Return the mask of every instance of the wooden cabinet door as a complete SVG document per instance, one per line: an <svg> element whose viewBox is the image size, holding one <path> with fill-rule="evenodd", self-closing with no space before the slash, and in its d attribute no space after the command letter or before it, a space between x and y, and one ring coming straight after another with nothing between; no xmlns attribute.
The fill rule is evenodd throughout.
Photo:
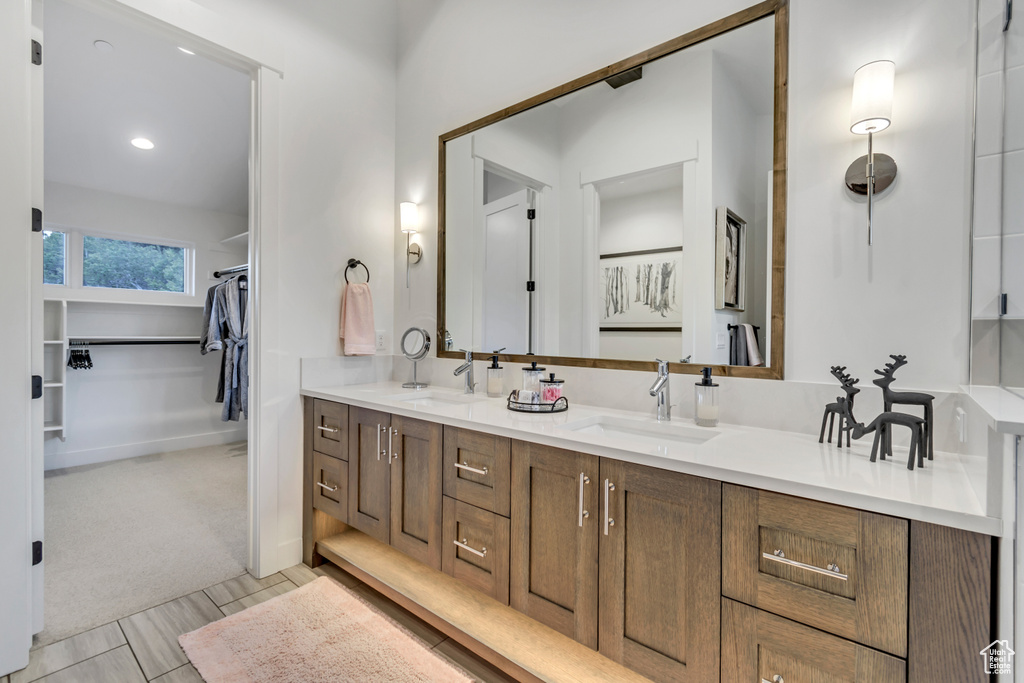
<svg viewBox="0 0 1024 683"><path fill-rule="evenodd" d="M443 537L442 566L445 573L504 604L509 605L509 519L446 496L443 499Z"/></svg>
<svg viewBox="0 0 1024 683"><path fill-rule="evenodd" d="M447 426L444 430L444 468L443 479L444 495L508 517L510 510L510 439Z"/></svg>
<svg viewBox="0 0 1024 683"><path fill-rule="evenodd" d="M602 458L600 466L599 494L602 498L600 548L599 652L655 681L698 682L717 680L719 674L721 558L721 483L697 477Z"/></svg>
<svg viewBox="0 0 1024 683"><path fill-rule="evenodd" d="M750 683L760 681L775 683L905 683L907 665L903 660L731 600L722 598L722 654L721 683ZM944 678L932 680L954 680Z"/></svg>
<svg viewBox="0 0 1024 683"><path fill-rule="evenodd" d="M320 399L313 399L314 419L312 437L313 450L343 460L347 460L347 426L348 406L333 402Z"/></svg>
<svg viewBox="0 0 1024 683"><path fill-rule="evenodd" d="M386 413L355 407L349 407L349 507L348 524L385 543L389 542L390 520L390 466L388 460L387 439L391 416Z"/></svg>
<svg viewBox="0 0 1024 683"><path fill-rule="evenodd" d="M512 443L512 475L510 603L513 608L593 649L598 645L597 614L599 519L598 509L599 459L594 456L517 441Z"/></svg>
<svg viewBox="0 0 1024 683"><path fill-rule="evenodd" d="M391 416L391 430L388 441L391 455L391 493L390 542L392 546L413 558L437 570L441 569L442 498L441 474L443 445L441 425L399 416Z"/></svg>
<svg viewBox="0 0 1024 683"><path fill-rule="evenodd" d="M908 524L906 520L805 499L728 484L723 489L723 595L731 598L900 657L907 655Z"/></svg>

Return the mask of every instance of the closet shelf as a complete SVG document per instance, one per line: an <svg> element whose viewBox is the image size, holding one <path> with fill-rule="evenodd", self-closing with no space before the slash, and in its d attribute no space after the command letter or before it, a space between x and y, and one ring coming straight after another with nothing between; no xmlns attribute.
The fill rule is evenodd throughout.
<svg viewBox="0 0 1024 683"><path fill-rule="evenodd" d="M44 389L51 388L60 388L65 385L61 382L44 382L43 386Z"/></svg>
<svg viewBox="0 0 1024 683"><path fill-rule="evenodd" d="M194 300L191 296L189 302L143 301L127 301L96 299L90 298L58 297L52 298L44 298L44 301L66 302L72 304L93 304L119 306L146 306L192 308L204 308L204 302Z"/></svg>
<svg viewBox="0 0 1024 683"><path fill-rule="evenodd" d="M62 431L63 425L61 423L53 422L44 422L44 432Z"/></svg>
<svg viewBox="0 0 1024 683"><path fill-rule="evenodd" d="M164 344L199 344L200 339L196 336L131 336L69 335L69 342L101 345Z"/></svg>
<svg viewBox="0 0 1024 683"><path fill-rule="evenodd" d="M63 340L44 340L44 345L63 345Z"/></svg>
<svg viewBox="0 0 1024 683"><path fill-rule="evenodd" d="M249 235L248 231L224 239L219 242L225 245L231 245L244 243L247 244Z"/></svg>

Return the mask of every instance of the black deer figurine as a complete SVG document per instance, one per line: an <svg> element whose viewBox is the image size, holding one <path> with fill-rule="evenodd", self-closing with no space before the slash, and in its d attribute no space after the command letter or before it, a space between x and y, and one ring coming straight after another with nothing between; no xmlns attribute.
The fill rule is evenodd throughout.
<svg viewBox="0 0 1024 683"><path fill-rule="evenodd" d="M836 402L827 404L823 416L819 439L819 443L823 443L827 422L828 426L828 443L832 443L833 428L836 416L839 416L839 424L837 446L841 448L843 444L843 432L847 433L847 447L850 447L850 434L853 424L846 416L851 413L855 395L861 390L854 386L860 379L852 379L850 375L845 373L846 367L831 366L831 374L838 379L847 395L843 397L837 397Z"/></svg>
<svg viewBox="0 0 1024 683"><path fill-rule="evenodd" d="M880 377L872 382L882 389L884 411L891 412L894 405L918 405L923 407L925 436L927 441L926 447L927 459L934 460L934 413L933 406L934 396L919 392L905 392L893 391L890 387L894 380L894 374L896 370L907 364L906 355L889 355L893 362L885 364L885 370L874 370ZM892 455L891 434L887 434L885 446L887 455Z"/></svg>
<svg viewBox="0 0 1024 683"><path fill-rule="evenodd" d="M852 403L846 402L844 406L846 420L851 426L852 438L858 440L868 433L875 433L870 459L871 462L876 462L881 445L881 459L885 460L887 454L892 455L891 451L887 451L886 444L891 443L891 430L893 426L905 426L911 430L911 441L907 468L913 471L915 464L915 455L918 467L924 467L925 432L925 421L921 418L909 414L887 411L880 414L868 425L856 422L852 410Z"/></svg>

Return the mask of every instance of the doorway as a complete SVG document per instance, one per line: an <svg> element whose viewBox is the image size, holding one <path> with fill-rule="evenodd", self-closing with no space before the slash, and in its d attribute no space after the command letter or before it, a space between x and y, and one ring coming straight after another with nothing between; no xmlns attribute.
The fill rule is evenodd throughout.
<svg viewBox="0 0 1024 683"><path fill-rule="evenodd" d="M222 365L222 356L236 360L247 338L240 327L210 344L205 312L208 291L229 278L235 283L230 302L244 319L255 319L258 300L250 296L248 267L259 253L249 233L257 218L250 209L253 71L211 57L188 34L159 31L116 14L58 0L47 0L44 30L47 46L44 145L46 198L40 296L34 298L44 383L44 440L38 474L46 470L43 503L47 544L42 645L240 574L252 566L251 471L256 456L249 437L255 426L245 420L246 399L231 409L231 393L246 392L247 369ZM96 596L93 609L60 596ZM214 400L224 390L227 409Z"/></svg>

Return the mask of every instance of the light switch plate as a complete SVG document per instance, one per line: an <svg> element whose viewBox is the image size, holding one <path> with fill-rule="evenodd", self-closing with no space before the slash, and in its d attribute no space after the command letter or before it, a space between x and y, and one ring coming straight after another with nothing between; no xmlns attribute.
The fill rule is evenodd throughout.
<svg viewBox="0 0 1024 683"><path fill-rule="evenodd" d="M383 330L376 330L376 350L383 351L381 350L386 350L386 332Z"/></svg>
<svg viewBox="0 0 1024 683"><path fill-rule="evenodd" d="M722 349L726 348L727 339L727 335L724 333L716 333L716 349Z"/></svg>

